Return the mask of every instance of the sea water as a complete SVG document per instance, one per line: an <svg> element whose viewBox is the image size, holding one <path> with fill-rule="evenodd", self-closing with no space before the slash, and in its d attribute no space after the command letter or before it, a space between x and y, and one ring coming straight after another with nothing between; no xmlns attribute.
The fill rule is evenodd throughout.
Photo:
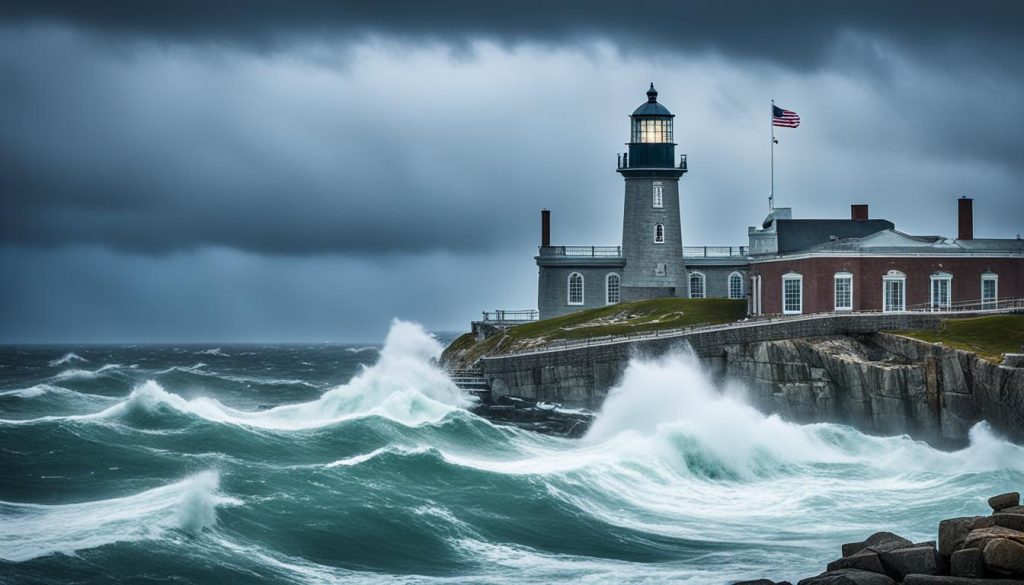
<svg viewBox="0 0 1024 585"><path fill-rule="evenodd" d="M792 580L820 572L842 544L887 529L917 541L934 539L939 519L987 512L986 497L1024 486L1024 450L978 424L966 449L946 453L905 437L875 437L835 424L796 425L746 406L741 385L717 386L685 349L654 360L634 359L584 439L561 439L489 423L466 410L472 403L435 364L441 343L414 324L396 321L383 345L11 347L0 349L0 583L555 583L723 583L756 576Z"/></svg>

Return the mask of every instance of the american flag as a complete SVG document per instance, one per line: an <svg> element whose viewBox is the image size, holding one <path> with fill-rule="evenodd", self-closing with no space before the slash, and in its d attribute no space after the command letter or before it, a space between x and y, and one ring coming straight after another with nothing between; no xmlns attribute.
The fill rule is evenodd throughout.
<svg viewBox="0 0 1024 585"><path fill-rule="evenodd" d="M800 123L800 119L799 115L792 111L786 110L773 105L772 126L795 128L798 127Z"/></svg>

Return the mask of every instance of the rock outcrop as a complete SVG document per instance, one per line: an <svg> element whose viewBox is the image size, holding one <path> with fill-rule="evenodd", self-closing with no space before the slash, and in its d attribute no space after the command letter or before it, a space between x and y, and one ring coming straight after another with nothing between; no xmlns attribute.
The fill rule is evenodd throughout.
<svg viewBox="0 0 1024 585"><path fill-rule="evenodd" d="M842 545L842 557L829 563L825 572L799 581L798 585L942 585L1024 585L1024 532L996 525L994 519L996 515L1014 516L1024 519L1024 507L1019 506L1019 492L998 495L989 500L994 515L956 518L941 521L938 530L938 548L935 541L915 544L890 532L877 532L861 542ZM776 584L770 579L739 583Z"/></svg>

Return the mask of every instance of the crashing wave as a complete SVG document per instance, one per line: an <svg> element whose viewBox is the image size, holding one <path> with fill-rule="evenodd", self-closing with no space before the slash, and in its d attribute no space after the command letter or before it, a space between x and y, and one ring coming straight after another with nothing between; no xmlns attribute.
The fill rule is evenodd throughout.
<svg viewBox="0 0 1024 585"><path fill-rule="evenodd" d="M51 367L55 367L74 362L88 362L88 360L70 351L60 358L50 361L48 365Z"/></svg>
<svg viewBox="0 0 1024 585"><path fill-rule="evenodd" d="M230 355L222 351L218 346L217 348L213 348L194 352L195 355L206 355L222 357L230 357Z"/></svg>
<svg viewBox="0 0 1024 585"><path fill-rule="evenodd" d="M53 379L58 381L80 379L94 379L104 375L108 372L121 368L122 364L107 364L95 370L71 369L62 371L54 376Z"/></svg>

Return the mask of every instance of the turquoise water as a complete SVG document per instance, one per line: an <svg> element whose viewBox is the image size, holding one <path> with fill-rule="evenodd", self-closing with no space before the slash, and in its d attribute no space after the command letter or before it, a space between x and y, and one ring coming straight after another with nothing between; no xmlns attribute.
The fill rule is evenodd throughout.
<svg viewBox="0 0 1024 585"><path fill-rule="evenodd" d="M383 346L237 346L0 348L0 583L336 583L340 582L455 583L718 583L763 576L792 580L819 572L844 543L885 528L919 541L933 539L939 519L987 511L986 497L1024 485L1024 449L1001 440L981 424L973 430L971 446L949 454L902 437L874 438L840 425L794 425L744 406L741 387L718 388L685 352L654 361L635 360L584 440L559 439L494 425L464 410L469 401L432 362L442 346L416 325L396 322Z"/></svg>

